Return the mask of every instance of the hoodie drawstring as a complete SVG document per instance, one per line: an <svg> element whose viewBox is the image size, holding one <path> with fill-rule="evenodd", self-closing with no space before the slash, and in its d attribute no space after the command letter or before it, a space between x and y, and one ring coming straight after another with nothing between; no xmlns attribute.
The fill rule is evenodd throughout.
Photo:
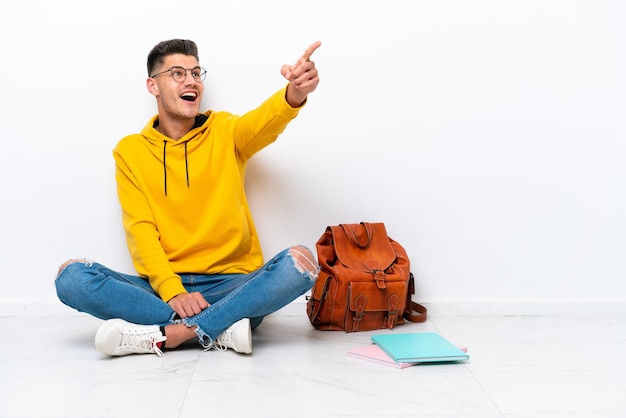
<svg viewBox="0 0 626 418"><path fill-rule="evenodd" d="M164 141L163 152L163 159L164 181L164 193L167 197L167 179L166 156L166 149L167 141ZM185 141L184 144L185 163L186 173L186 179L187 187L190 188L189 175L188 163L187 142L189 141Z"/></svg>
<svg viewBox="0 0 626 418"><path fill-rule="evenodd" d="M166 149L167 141L164 141L163 154L163 159L164 179L164 193L166 197L167 195L167 179L166 160Z"/></svg>
<svg viewBox="0 0 626 418"><path fill-rule="evenodd" d="M189 189L189 172L188 168L187 149L187 141L184 142L185 161L186 173L186 178L187 186Z"/></svg>

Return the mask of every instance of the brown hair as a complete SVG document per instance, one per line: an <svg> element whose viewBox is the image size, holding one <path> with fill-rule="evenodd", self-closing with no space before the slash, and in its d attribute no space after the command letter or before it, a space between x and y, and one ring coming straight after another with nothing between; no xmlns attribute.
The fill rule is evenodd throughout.
<svg viewBox="0 0 626 418"><path fill-rule="evenodd" d="M197 46L194 41L182 39L173 39L160 42L155 46L153 48L150 52L147 59L147 65L148 75L150 77L155 67L156 67L164 62L165 57L174 54L180 54L194 56L199 61Z"/></svg>

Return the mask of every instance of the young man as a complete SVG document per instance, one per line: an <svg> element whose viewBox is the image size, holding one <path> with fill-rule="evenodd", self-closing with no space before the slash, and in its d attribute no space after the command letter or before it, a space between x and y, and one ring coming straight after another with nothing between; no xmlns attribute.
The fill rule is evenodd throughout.
<svg viewBox="0 0 626 418"><path fill-rule="evenodd" d="M265 264L244 189L245 167L250 157L274 141L294 118L319 83L318 72L310 57L321 43L312 44L294 65L284 65L280 71L289 83L256 109L240 116L224 112L199 112L206 71L200 66L196 44L190 40L174 39L158 43L148 55L147 89L156 99L158 112L138 134L128 136L119 141L113 153L116 164L116 182L128 247L138 276L119 273L86 259L71 259L62 265L55 282L59 299L68 306L106 320L96 332L95 347L105 355L116 356L134 353L154 353L161 356L164 348L174 348L191 339L198 339L203 348L230 349L247 354L252 353L251 330L258 326L264 317L289 303L310 289L320 270L314 256L306 247L298 245L285 249Z"/></svg>

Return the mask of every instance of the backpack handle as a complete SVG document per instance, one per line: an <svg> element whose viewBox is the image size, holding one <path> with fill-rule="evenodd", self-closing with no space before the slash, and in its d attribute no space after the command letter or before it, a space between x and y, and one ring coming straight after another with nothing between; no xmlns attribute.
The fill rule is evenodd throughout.
<svg viewBox="0 0 626 418"><path fill-rule="evenodd" d="M360 243L357 237L352 226L344 224L341 225L349 240L358 247L362 249L366 248L370 243L372 239L373 235L371 224L363 222L359 222L361 226L362 224L366 232L366 243Z"/></svg>

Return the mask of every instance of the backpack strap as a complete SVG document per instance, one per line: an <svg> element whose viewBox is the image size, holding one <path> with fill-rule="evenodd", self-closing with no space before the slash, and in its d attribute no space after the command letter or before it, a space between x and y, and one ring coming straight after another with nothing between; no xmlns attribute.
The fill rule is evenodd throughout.
<svg viewBox="0 0 626 418"><path fill-rule="evenodd" d="M411 322L425 322L427 318L427 308L421 304L411 301L410 306L406 308L404 313L403 318Z"/></svg>
<svg viewBox="0 0 626 418"><path fill-rule="evenodd" d="M409 288L407 292L406 306L403 314L403 318L411 322L419 323L427 321L427 308L419 303L412 301L412 296L415 292L414 285L414 277L413 273L410 273L409 284Z"/></svg>
<svg viewBox="0 0 626 418"><path fill-rule="evenodd" d="M331 277L329 274L324 281L323 285L320 286L320 282L316 280L311 296L307 297L308 301L307 308L309 318L312 324L317 320L323 302L326 298Z"/></svg>

